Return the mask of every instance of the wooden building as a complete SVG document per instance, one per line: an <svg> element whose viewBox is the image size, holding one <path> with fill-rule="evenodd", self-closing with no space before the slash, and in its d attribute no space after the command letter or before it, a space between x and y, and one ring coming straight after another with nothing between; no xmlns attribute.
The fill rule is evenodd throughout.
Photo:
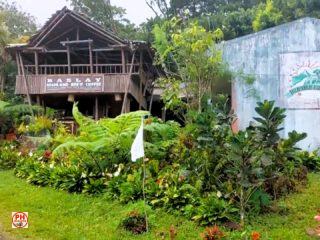
<svg viewBox="0 0 320 240"><path fill-rule="evenodd" d="M79 108L83 113L96 119L105 116L113 117L122 113L140 109L150 110L152 103L153 84L158 72L153 65L153 55L148 45L144 42L130 41L119 38L114 33L103 28L83 15L74 12L66 8L64 8L54 14L42 28L33 36L27 44L11 45L7 49L16 60L18 71L16 78L16 94L25 95L30 104L38 104L59 110L64 117L71 116L72 105L74 101L79 102Z"/></svg>

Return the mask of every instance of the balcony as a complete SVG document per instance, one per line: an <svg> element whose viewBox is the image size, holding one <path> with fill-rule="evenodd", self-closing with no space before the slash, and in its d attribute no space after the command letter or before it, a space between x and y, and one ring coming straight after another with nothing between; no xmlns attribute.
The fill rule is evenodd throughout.
<svg viewBox="0 0 320 240"><path fill-rule="evenodd" d="M90 74L91 70L90 64L71 64L70 66L67 64L51 64L49 65L39 65L38 74L37 73L36 65L24 65L27 75L46 75L67 74ZM131 64L93 64L93 72L96 74L121 74L130 72ZM139 64L133 64L131 74L139 74Z"/></svg>

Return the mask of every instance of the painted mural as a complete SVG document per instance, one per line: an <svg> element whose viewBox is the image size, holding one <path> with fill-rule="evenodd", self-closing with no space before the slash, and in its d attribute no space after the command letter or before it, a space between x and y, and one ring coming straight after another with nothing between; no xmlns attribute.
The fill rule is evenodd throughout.
<svg viewBox="0 0 320 240"><path fill-rule="evenodd" d="M300 109L298 108L307 109L316 109L320 108L320 52L305 52L301 53L288 53L280 55L280 73L281 87L280 92L284 107L292 109Z"/></svg>

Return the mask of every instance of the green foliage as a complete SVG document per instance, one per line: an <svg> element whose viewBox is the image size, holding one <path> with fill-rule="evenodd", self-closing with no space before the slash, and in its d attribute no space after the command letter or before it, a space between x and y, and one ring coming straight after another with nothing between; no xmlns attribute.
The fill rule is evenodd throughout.
<svg viewBox="0 0 320 240"><path fill-rule="evenodd" d="M129 201L133 201L138 199L141 198L142 194L142 174L141 170L143 169L140 169L140 171L135 171L131 174L129 174L128 173L126 182L121 183L119 187L119 191L120 193L119 198L120 202L124 203L128 203Z"/></svg>
<svg viewBox="0 0 320 240"><path fill-rule="evenodd" d="M84 14L94 21L100 24L106 29L115 33L119 36L124 38L133 40L140 39L143 35L138 28L127 19L123 16L127 13L125 9L111 4L110 1L98 0L93 1L87 0L70 0L72 6L74 11Z"/></svg>
<svg viewBox="0 0 320 240"><path fill-rule="evenodd" d="M5 23L8 28L10 32L10 38L16 40L14 41L19 41L18 39L24 36L30 36L36 32L37 28L35 18L29 14L20 10L15 2L11 3L10 3L6 1L0 1L0 15L5 19Z"/></svg>
<svg viewBox="0 0 320 240"><path fill-rule="evenodd" d="M21 123L18 129L18 132L21 133L30 135L35 136L44 135L48 135L52 129L53 125L52 124L52 120L45 116L37 116L32 119L32 122L27 125L26 125L23 123Z"/></svg>
<svg viewBox="0 0 320 240"><path fill-rule="evenodd" d="M15 166L19 155L18 154L17 149L16 151L17 145L14 143L4 142L0 142L0 170L13 169Z"/></svg>
<svg viewBox="0 0 320 240"><path fill-rule="evenodd" d="M34 17L18 8L16 3L11 1L4 1L0 0L0 22L1 20L0 29L0 91L0 95L4 93L7 100L15 100L19 97L14 97L14 88L16 71L16 67L15 65L9 56L10 55L3 50L10 43L15 42L24 42L33 34L34 34L37 28Z"/></svg>
<svg viewBox="0 0 320 240"><path fill-rule="evenodd" d="M258 213L258 214L262 212L271 204L271 196L262 189L260 188L261 189L257 189L251 196L249 200L249 204L252 208L251 212L254 213Z"/></svg>
<svg viewBox="0 0 320 240"><path fill-rule="evenodd" d="M163 96L167 108L171 110L175 110L183 106L183 102L177 100L178 98L184 97L188 103L187 108L202 110L201 102L204 96L212 93L215 86L225 71L225 67L222 61L222 54L215 45L215 42L221 40L224 35L219 28L215 32L207 31L196 22L192 22L188 24L184 25L182 20L178 18L173 18L172 20L165 22L162 26L156 25L153 31L155 38L153 46L157 51L156 55L158 63L162 65L167 75L168 79L161 83L164 91Z"/></svg>
<svg viewBox="0 0 320 240"><path fill-rule="evenodd" d="M44 110L42 107L34 105L30 106L26 104L17 104L4 102L0 102L0 120L3 124L0 129L2 133L7 133L11 129L15 129L21 124L25 131L26 124L30 124L32 132L40 130L39 128L48 128L51 124L49 118L53 118L56 112L52 109L48 108L45 115ZM33 117L36 116L36 118Z"/></svg>
<svg viewBox="0 0 320 240"><path fill-rule="evenodd" d="M274 101L266 101L262 102L259 102L258 105L255 109L257 113L258 113L260 117L253 118L260 124L257 128L261 134L262 140L266 142L269 147L272 143L277 143L280 138L278 132L282 130L284 128L279 128L279 127L283 122L286 116L284 113L286 109L281 109L278 107L274 107Z"/></svg>
<svg viewBox="0 0 320 240"><path fill-rule="evenodd" d="M173 166L166 168L159 172L157 182L158 188L154 197L153 195L150 203L154 206L160 206L165 208L170 211L174 211L178 210L184 212L191 206L197 205L199 194L196 188L189 184L186 180L187 177L185 172L179 169L179 165L173 165Z"/></svg>
<svg viewBox="0 0 320 240"><path fill-rule="evenodd" d="M162 160L168 160L171 148L173 147L176 142L176 138L180 132L180 128L179 124L173 121L169 121L165 123L154 121L153 120L151 124L147 124L144 128L145 141L146 156L153 159Z"/></svg>
<svg viewBox="0 0 320 240"><path fill-rule="evenodd" d="M235 118L230 109L229 98L218 94L215 98L202 99L200 112L196 110L188 111L186 124L183 128L174 122L163 122L154 118L145 119L145 147L147 156L146 161L145 190L147 202L155 208L159 207L182 214L202 225L207 225L240 220L243 225L248 216L262 213L270 209L273 200L293 192L306 183L307 166L312 170L317 170L319 157L314 153L310 154L300 151L296 144L305 138L306 134L293 131L284 139L280 138L279 132L285 116L284 110L275 106L273 101L265 101L257 104L257 113L256 124L234 134L230 127ZM57 152L52 158L49 150L42 148L31 154L28 150L16 165L15 174L36 185L53 187L70 192L93 194L105 193L106 198L117 199L122 203L130 203L143 198L142 182L144 174L141 161L134 163L129 162L129 150L136 132L146 112L136 112L122 115L113 119L103 119L95 121L82 115L75 105L73 111L74 116L80 127L78 136L68 136L63 128L57 127L54 135L57 139L52 146Z"/></svg>
<svg viewBox="0 0 320 240"><path fill-rule="evenodd" d="M111 118L102 119L97 122L82 115L79 111L76 104L73 106L73 115L80 127L79 131L79 135L73 138L68 138L65 143L63 143L53 150L53 154L58 156L76 149L84 149L92 153L96 153L100 151L107 153L109 158L118 158L117 162L126 161L128 160L128 154L135 134L141 123L141 118L146 115L148 115L148 112L140 111L123 114L113 119Z"/></svg>
<svg viewBox="0 0 320 240"><path fill-rule="evenodd" d="M234 220L234 216L238 211L238 209L234 207L229 203L223 199L217 197L216 194L212 194L207 197L201 200L200 206L194 211L196 211L196 215L192 217L192 219L198 222L202 225L210 225L214 224L218 222L230 221Z"/></svg>
<svg viewBox="0 0 320 240"><path fill-rule="evenodd" d="M253 30L257 32L258 31L275 26L282 22L283 18L283 16L280 10L276 8L275 8L273 0L267 0L265 4L264 3L259 5L257 10L255 16L254 20L252 24L253 26Z"/></svg>
<svg viewBox="0 0 320 240"><path fill-rule="evenodd" d="M320 158L318 152L319 151L314 151L310 153L306 151L303 151L298 153L298 157L302 160L303 165L307 167L310 171L314 171L319 172L320 170Z"/></svg>
<svg viewBox="0 0 320 240"><path fill-rule="evenodd" d="M93 178L89 178L89 179L85 181L84 186L82 192L85 193L92 195L95 195L100 194L104 192L106 187L105 184L104 179L100 178L97 179Z"/></svg>

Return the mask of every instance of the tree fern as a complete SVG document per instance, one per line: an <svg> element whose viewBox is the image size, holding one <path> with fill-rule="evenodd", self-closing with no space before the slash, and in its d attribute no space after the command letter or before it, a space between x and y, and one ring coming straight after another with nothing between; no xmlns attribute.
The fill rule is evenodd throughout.
<svg viewBox="0 0 320 240"><path fill-rule="evenodd" d="M79 125L79 135L67 140L66 142L58 146L53 152L54 155L59 155L66 152L71 151L77 148L82 148L92 152L102 151L109 152L113 150L111 149L116 149L120 148L127 149L133 141L133 138L141 123L141 118L149 113L145 111L140 111L123 114L115 118L107 118L96 121L84 116L78 109L77 104L74 104L73 109L73 115L76 121Z"/></svg>

